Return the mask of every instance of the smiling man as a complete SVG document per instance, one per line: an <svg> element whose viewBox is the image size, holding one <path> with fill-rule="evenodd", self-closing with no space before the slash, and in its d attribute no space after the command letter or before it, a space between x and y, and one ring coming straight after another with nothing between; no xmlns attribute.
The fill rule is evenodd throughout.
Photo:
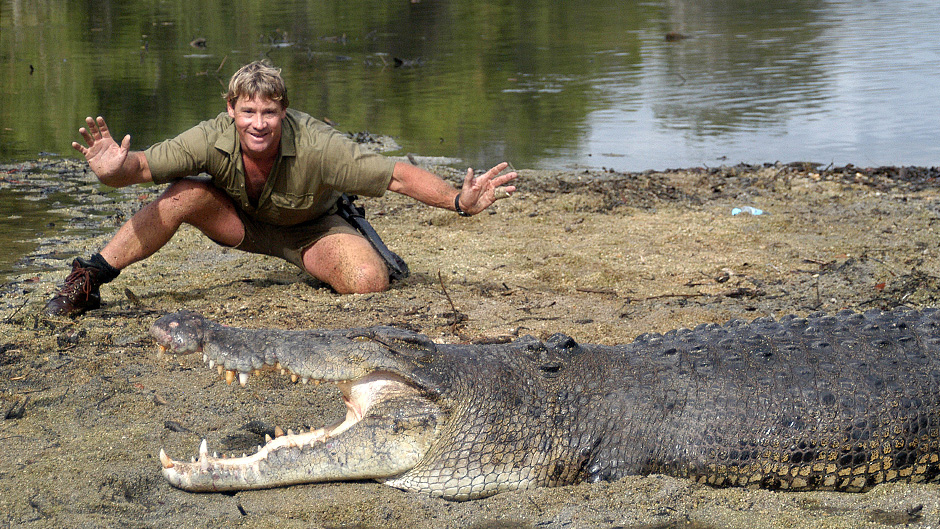
<svg viewBox="0 0 940 529"><path fill-rule="evenodd" d="M99 286L116 278L122 269L155 253L171 239L183 223L193 225L218 244L249 252L271 255L286 259L342 294L385 291L389 284L389 257L375 249L382 241L370 241L339 214L337 204L344 193L380 197L387 189L409 196L428 205L453 210L465 217L478 213L516 189L505 185L517 176L514 172L500 175L507 165L503 162L477 178L470 168L460 191L426 170L360 149L356 143L323 122L288 107L287 91L279 70L262 60L243 66L230 80L225 113L143 151L130 151L130 135L117 144L102 117L86 119L86 126L79 130L86 144L73 143L103 184L116 188L141 183L171 184L162 195L136 213L101 250L89 259L76 258L61 290L46 305L43 312L50 316L76 316L100 306ZM205 173L210 180L189 178Z"/></svg>

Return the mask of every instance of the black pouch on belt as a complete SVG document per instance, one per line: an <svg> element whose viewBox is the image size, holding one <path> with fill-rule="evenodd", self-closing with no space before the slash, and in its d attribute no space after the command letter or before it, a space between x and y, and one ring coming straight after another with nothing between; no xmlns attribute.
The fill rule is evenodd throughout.
<svg viewBox="0 0 940 529"><path fill-rule="evenodd" d="M364 208L355 204L356 196L352 195L342 194L337 203L337 213L365 237L384 260L392 280L400 280L409 276L410 272L407 264L400 256L389 250L372 226L364 217Z"/></svg>

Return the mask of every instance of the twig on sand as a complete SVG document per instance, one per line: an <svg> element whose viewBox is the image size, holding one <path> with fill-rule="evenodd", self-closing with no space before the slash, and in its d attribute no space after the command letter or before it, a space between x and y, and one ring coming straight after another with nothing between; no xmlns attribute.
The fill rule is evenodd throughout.
<svg viewBox="0 0 940 529"><path fill-rule="evenodd" d="M438 276L441 287L444 294L451 306L454 317L453 323L451 324L453 333L457 335L457 326L460 321L460 314L457 309L445 286L442 275L440 269L438 272Z"/></svg>
<svg viewBox="0 0 940 529"><path fill-rule="evenodd" d="M29 300L27 299L8 316L2 320L2 323L12 323L13 319L27 304Z"/></svg>
<svg viewBox="0 0 940 529"><path fill-rule="evenodd" d="M576 292L585 293L599 294L608 295L612 295L616 296L617 292L612 289L599 288L587 287L576 287L575 290Z"/></svg>
<svg viewBox="0 0 940 529"><path fill-rule="evenodd" d="M640 298L627 298L620 309L621 317L625 316L624 311L628 305L640 302L644 302L654 300L676 298L687 299L712 296L717 297L740 298L754 298L766 295L763 290L743 287L739 287L720 293L711 293L701 292L685 294L680 293L666 294L652 296Z"/></svg>

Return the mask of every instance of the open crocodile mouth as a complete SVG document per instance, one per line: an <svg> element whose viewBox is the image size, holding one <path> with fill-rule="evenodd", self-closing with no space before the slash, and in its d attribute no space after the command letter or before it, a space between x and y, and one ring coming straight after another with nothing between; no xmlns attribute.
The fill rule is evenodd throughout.
<svg viewBox="0 0 940 529"><path fill-rule="evenodd" d="M242 387L247 385L250 375L273 369L290 378L294 382L321 384L328 381L338 386L347 409L346 416L341 420L331 425L296 433L290 429L285 433L279 428L275 428L275 438L265 434L265 444L258 446L253 454L234 457L209 453L207 440L203 439L200 445L198 457L193 457L190 462L173 460L161 449L159 455L165 477L172 485L189 490L202 491L236 490L246 488L273 486L260 478L273 455L286 453L293 449L306 450L313 449L330 441L357 425L375 404L397 397L419 395L419 391L400 376L386 371L377 371L355 380L330 380L301 377L280 365L268 366L250 373L226 370L203 353L203 361L211 368L216 368L229 385L237 379ZM159 344L159 356L163 356L167 348Z"/></svg>

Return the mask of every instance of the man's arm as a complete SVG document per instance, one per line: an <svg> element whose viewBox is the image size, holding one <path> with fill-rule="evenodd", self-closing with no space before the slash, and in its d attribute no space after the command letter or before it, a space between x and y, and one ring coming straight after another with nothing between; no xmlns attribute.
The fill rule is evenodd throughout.
<svg viewBox="0 0 940 529"><path fill-rule="evenodd" d="M130 135L125 136L119 146L111 136L103 117L98 116L97 120L90 117L86 118L87 128L83 127L78 130L86 142L87 148L77 142L72 143L73 148L84 155L90 167L102 183L114 188L152 181L152 176L144 153L139 151L130 151Z"/></svg>
<svg viewBox="0 0 940 529"><path fill-rule="evenodd" d="M499 198L504 198L516 190L515 186L503 186L517 177L516 171L499 175L508 165L504 162L494 167L479 177L475 177L472 168L468 170L462 189L458 190L436 175L413 165L402 162L396 162L388 190L406 195L426 204L444 209L455 210L455 199L460 193L459 204L461 210L471 215L476 214L484 210Z"/></svg>

